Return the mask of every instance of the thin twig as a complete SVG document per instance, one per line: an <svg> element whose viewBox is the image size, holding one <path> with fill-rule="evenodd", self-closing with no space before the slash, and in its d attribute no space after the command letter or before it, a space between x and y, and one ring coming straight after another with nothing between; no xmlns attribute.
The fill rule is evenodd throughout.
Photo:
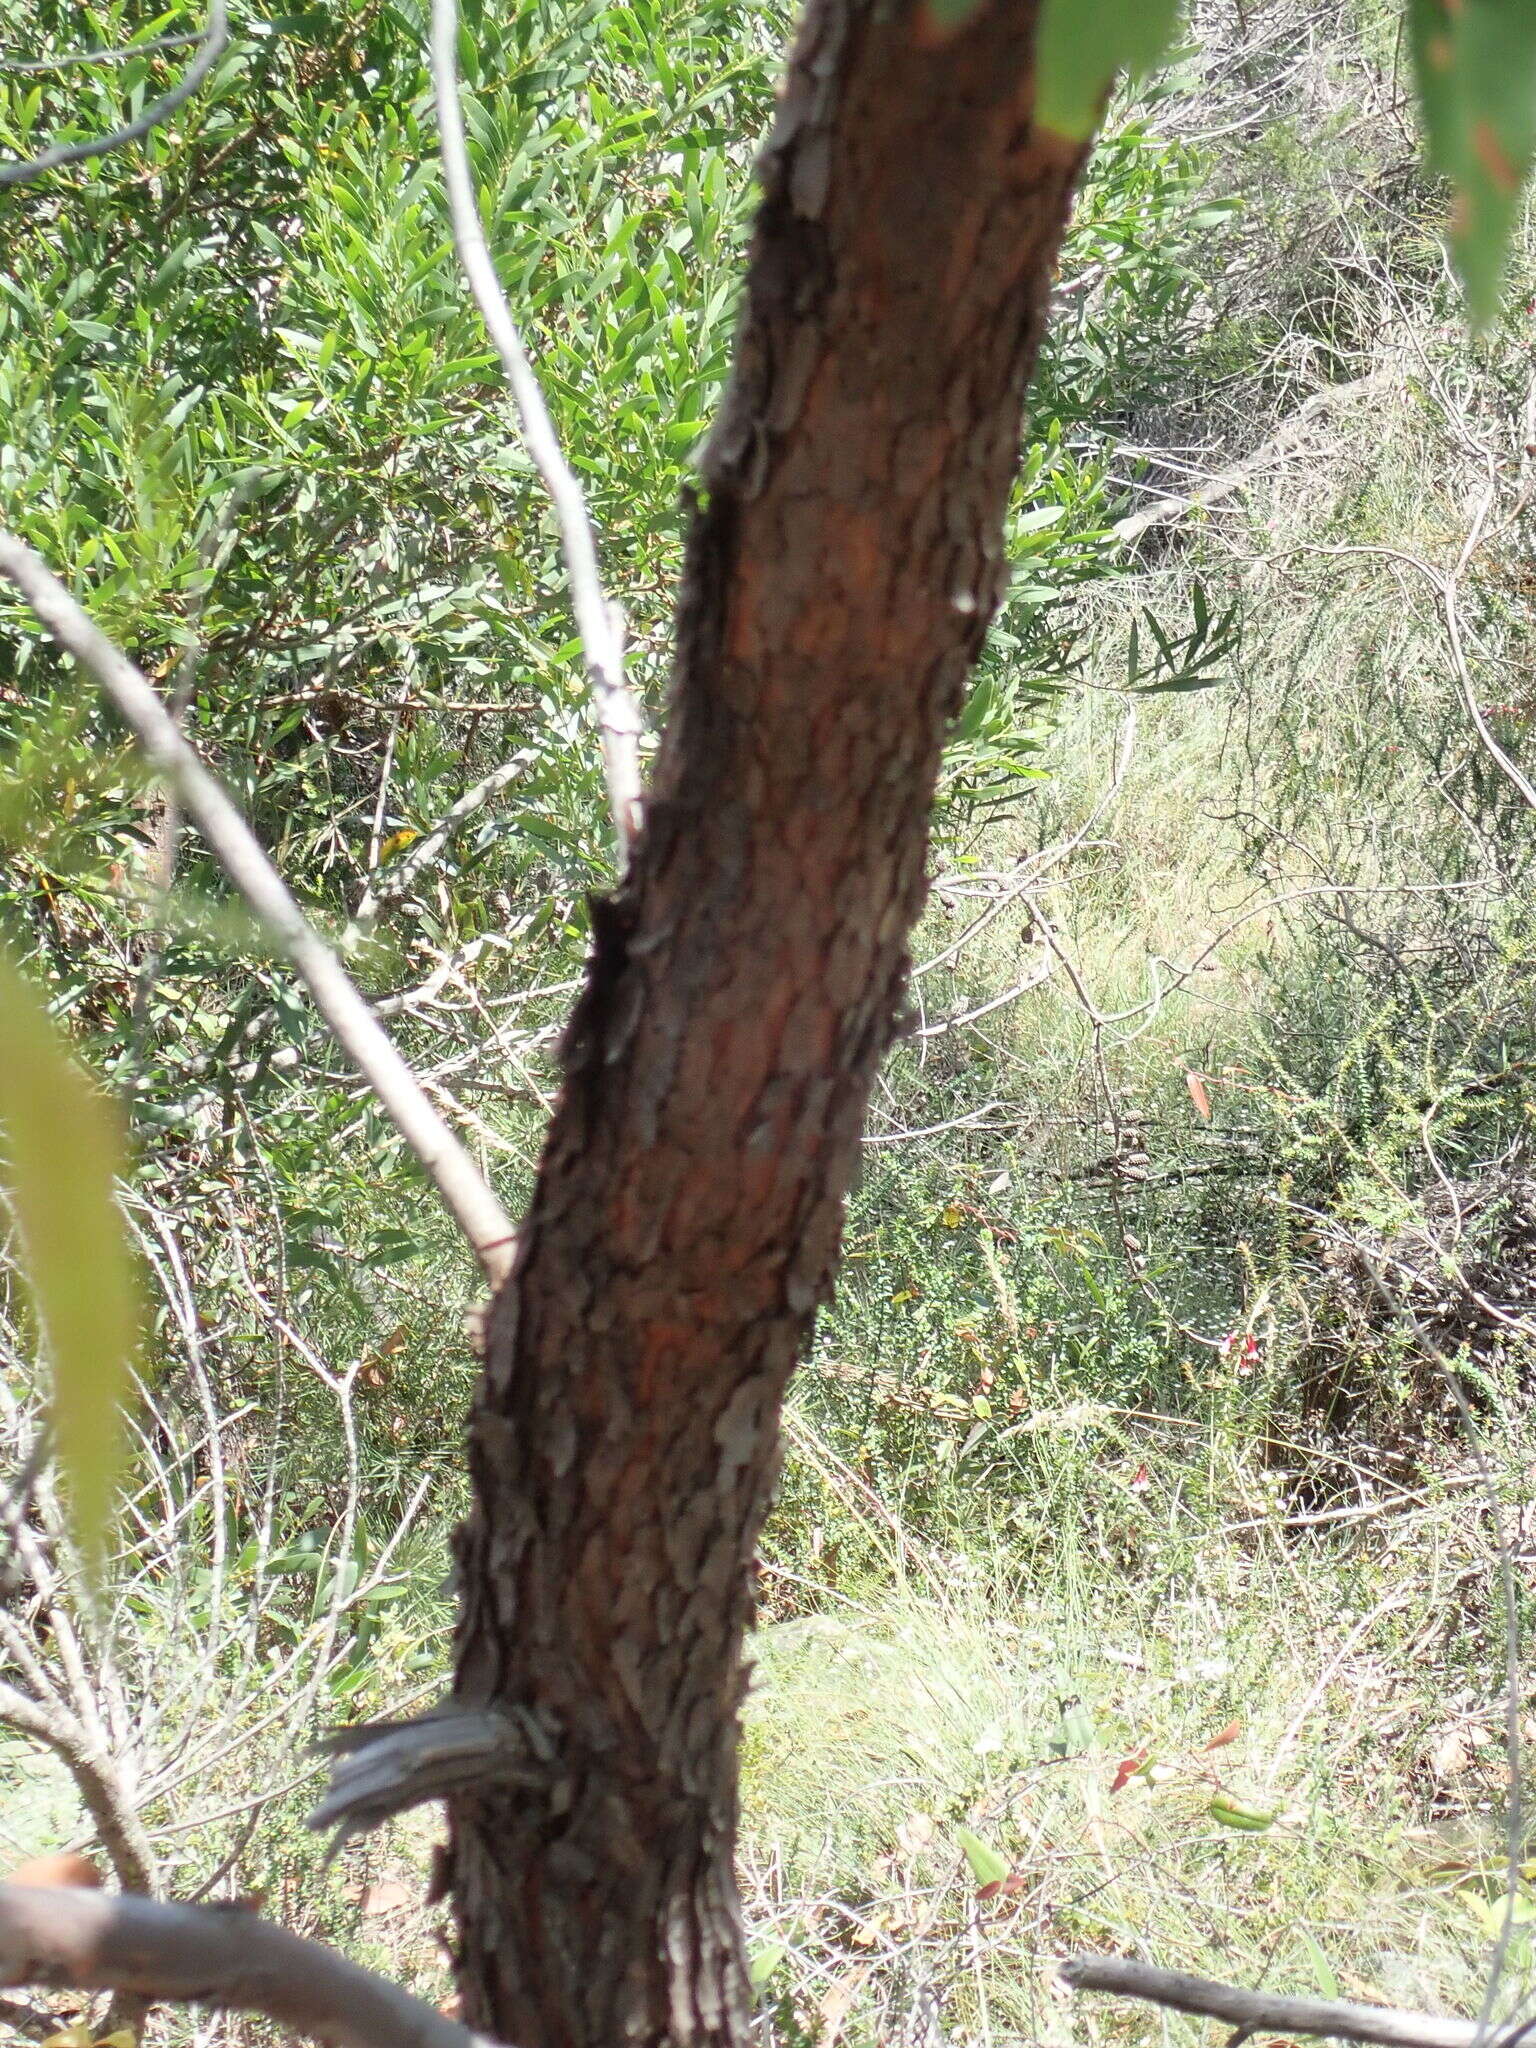
<svg viewBox="0 0 1536 2048"><path fill-rule="evenodd" d="M413 842L401 859L381 872L373 862L353 924L364 931L371 926L381 909L401 900L424 868L434 863L439 852L460 826L529 769L538 758L535 748L521 750L466 791L422 837Z"/></svg>
<svg viewBox="0 0 1536 2048"><path fill-rule="evenodd" d="M481 223L466 144L457 77L457 0L432 0L431 61L444 175L453 232L460 263L500 359L520 419L525 445L550 495L560 532L574 614L596 707L610 807L623 863L627 859L640 824L639 713L623 675L623 618L603 589L594 536L584 495L562 449L533 367L497 277Z"/></svg>
<svg viewBox="0 0 1536 2048"><path fill-rule="evenodd" d="M1512 2027L1484 2033L1479 2023L1341 2000L1314 1999L1256 1992L1182 1972L1162 1969L1125 1957L1073 1957L1060 1966L1061 1977L1075 1989L1104 1991L1227 2022L1244 2034L1259 2028L1377 2044L1384 2048L1499 2048L1500 2042L1511 2042L1520 2030Z"/></svg>
<svg viewBox="0 0 1536 2048"><path fill-rule="evenodd" d="M64 53L49 57L29 58L0 56L0 71L11 73L42 73L76 67L89 67L127 62L135 58L201 43L206 30L195 30L163 34L141 43L107 46L88 51Z"/></svg>
<svg viewBox="0 0 1536 2048"><path fill-rule="evenodd" d="M1442 571L1424 558L1409 551L1380 544L1353 543L1349 544L1300 543L1292 552L1338 557L1357 556L1391 560L1418 572L1430 583L1440 601L1453 668L1462 700L1481 745L1528 808L1536 809L1536 786L1498 741L1479 702L1466 653L1461 621L1459 591L1464 572L1477 548L1481 545L1496 486L1491 484L1477 511L1468 538L1452 571Z"/></svg>
<svg viewBox="0 0 1536 2048"><path fill-rule="evenodd" d="M488 2041L371 1971L240 1908L191 1907L96 1891L0 1886L0 1985L126 1992L157 2002L198 2003L219 2010L253 2012L333 2048L488 2048Z"/></svg>
<svg viewBox="0 0 1536 2048"><path fill-rule="evenodd" d="M1390 371L1380 369L1356 380L1317 391L1254 454L1182 497L1165 497L1114 524L1115 537L1130 546L1148 530L1178 522L1235 494L1259 473L1302 452L1308 426L1319 415L1343 401L1364 397L1389 381Z"/></svg>
<svg viewBox="0 0 1536 2048"><path fill-rule="evenodd" d="M493 1287L510 1268L514 1226L470 1155L426 1096L418 1080L329 947L313 929L228 794L189 745L148 680L96 626L34 552L12 536L0 532L0 573L15 583L53 638L96 680L138 740L148 762L166 779L236 890L286 954L333 1033L433 1182L445 1206L466 1236Z"/></svg>
<svg viewBox="0 0 1536 2048"><path fill-rule="evenodd" d="M32 158L0 166L0 187L15 187L33 182L51 170L104 155L141 138L170 117L195 94L229 44L227 0L212 0L207 26L200 38L200 48L175 88L148 106L133 120L106 135L90 141L55 146Z"/></svg>

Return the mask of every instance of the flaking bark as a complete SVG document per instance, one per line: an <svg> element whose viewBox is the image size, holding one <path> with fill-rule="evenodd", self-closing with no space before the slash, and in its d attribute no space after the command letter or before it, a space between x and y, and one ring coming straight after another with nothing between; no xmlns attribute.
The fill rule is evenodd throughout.
<svg viewBox="0 0 1536 2048"><path fill-rule="evenodd" d="M454 1801L450 1860L468 2021L528 2048L743 2044L749 2003L733 1867L743 1638L752 1612L752 1554L777 1472L779 1404L817 1307L830 1291L869 1088L903 1010L909 933L923 903L927 821L943 740L1006 579L1002 526L1049 281L1082 154L1031 130L1032 0L995 0L947 36L905 0L812 0L768 147L732 383L706 451L688 545L670 713L628 882L594 913L594 953L515 1270L495 1305L470 1437L474 1508L460 1536L459 1700L530 1709L558 1733L559 1773L547 1797L492 1791Z"/></svg>

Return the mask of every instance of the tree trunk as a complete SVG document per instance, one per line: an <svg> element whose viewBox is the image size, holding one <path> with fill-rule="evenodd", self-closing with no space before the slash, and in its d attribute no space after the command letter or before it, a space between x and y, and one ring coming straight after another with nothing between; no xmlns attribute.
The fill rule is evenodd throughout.
<svg viewBox="0 0 1536 2048"><path fill-rule="evenodd" d="M767 153L733 380L707 451L688 546L671 709L631 877L595 914L595 947L516 1268L493 1311L470 1439L474 1508L460 1535L460 1698L535 1708L556 1730L561 1782L549 1800L491 1792L454 1802L450 1861L468 2019L522 2048L741 2047L750 2009L733 1866L743 1639L752 1611L753 1552L776 1475L779 1404L818 1305L830 1292L869 1087L902 1013L909 932L924 900L927 821L943 740L1007 577L1002 527L1045 299L1082 152L1030 128L1034 0L991 0L950 33L909 0L811 0Z"/></svg>

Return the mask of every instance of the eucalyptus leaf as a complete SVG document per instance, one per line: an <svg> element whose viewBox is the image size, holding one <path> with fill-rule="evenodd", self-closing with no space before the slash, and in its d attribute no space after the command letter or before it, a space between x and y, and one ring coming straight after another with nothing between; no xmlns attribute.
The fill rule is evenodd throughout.
<svg viewBox="0 0 1536 2048"><path fill-rule="evenodd" d="M1098 124L1109 87L1122 69L1135 77L1153 67L1165 54L1177 28L1181 11L1180 0L1044 0L1037 31L1035 119L1038 125L1077 143L1089 138Z"/></svg>
<svg viewBox="0 0 1536 2048"><path fill-rule="evenodd" d="M1496 316L1505 263L1536 149L1536 7L1528 0L1409 0L1408 13L1427 152L1431 166L1451 182L1452 200L1449 240L1474 324L1483 328Z"/></svg>
<svg viewBox="0 0 1536 2048"><path fill-rule="evenodd" d="M56 1454L65 1479L73 1536L89 1565L100 1567L124 1450L124 1405L128 1394L137 1326L136 1292L115 1190L123 1158L118 1118L68 1054L38 997L12 965L0 956L0 1165L21 1238L21 1265L40 1321L52 1374L50 1420Z"/></svg>

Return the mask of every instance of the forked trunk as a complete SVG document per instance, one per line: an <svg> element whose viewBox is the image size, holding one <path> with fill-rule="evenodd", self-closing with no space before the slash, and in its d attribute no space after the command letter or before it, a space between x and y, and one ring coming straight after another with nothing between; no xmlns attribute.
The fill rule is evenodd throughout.
<svg viewBox="0 0 1536 2048"><path fill-rule="evenodd" d="M811 0L767 154L732 383L708 447L688 547L671 708L632 874L596 912L594 954L515 1271L493 1312L470 1452L475 1505L461 1536L460 1698L533 1707L552 1726L563 1769L552 1798L492 1793L455 1802L450 1856L468 2018L521 2048L741 2047L750 2011L733 1866L743 1637L752 1611L753 1552L776 1474L780 1402L818 1303L830 1292L868 1092L903 1008L908 934L923 902L927 820L942 743L1005 581L1003 521L1044 302L1081 154L1031 130L1032 0L991 0L950 32L911 0Z"/></svg>

